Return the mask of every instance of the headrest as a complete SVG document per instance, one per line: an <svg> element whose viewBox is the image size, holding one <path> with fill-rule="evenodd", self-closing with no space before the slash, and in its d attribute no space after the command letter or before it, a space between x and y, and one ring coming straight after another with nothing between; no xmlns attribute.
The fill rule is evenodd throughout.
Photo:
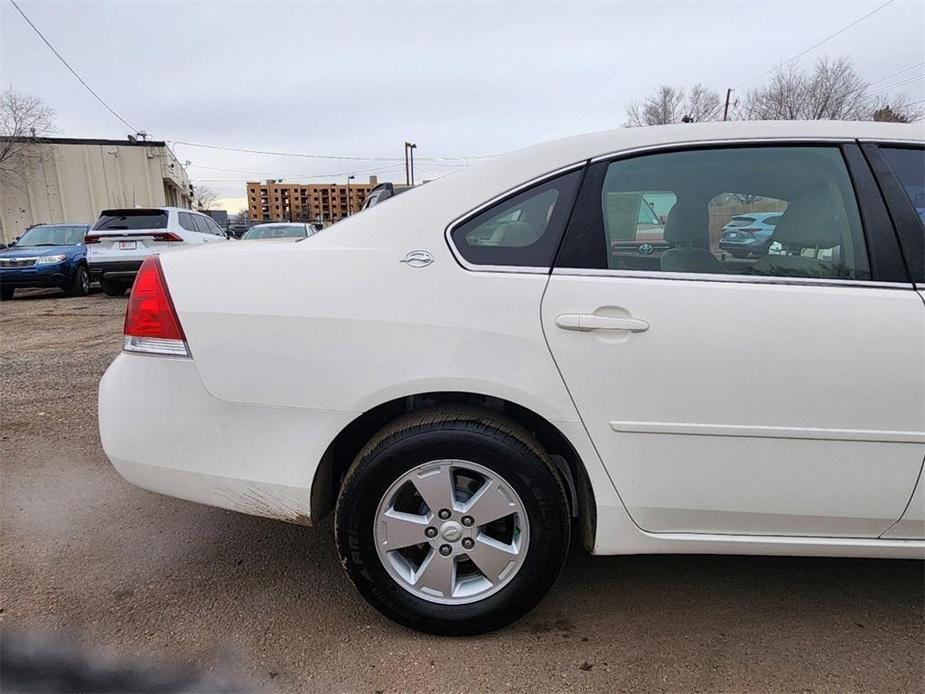
<svg viewBox="0 0 925 694"><path fill-rule="evenodd" d="M500 245L517 248L529 246L536 242L539 236L534 225L524 222L518 221L501 224L492 236L492 241Z"/></svg>
<svg viewBox="0 0 925 694"><path fill-rule="evenodd" d="M709 248L709 214L706 204L696 201L678 200L670 210L664 230L664 240L673 246L684 246L704 248Z"/></svg>
<svg viewBox="0 0 925 694"><path fill-rule="evenodd" d="M832 248L841 244L846 223L840 212L842 205L834 199L825 189L816 188L791 202L777 224L772 239L784 245L795 245L803 247Z"/></svg>

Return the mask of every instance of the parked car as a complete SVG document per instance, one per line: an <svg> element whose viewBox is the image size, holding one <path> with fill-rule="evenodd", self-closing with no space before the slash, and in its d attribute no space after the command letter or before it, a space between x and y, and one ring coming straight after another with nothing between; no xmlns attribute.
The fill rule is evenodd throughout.
<svg viewBox="0 0 925 694"><path fill-rule="evenodd" d="M305 243L225 246L145 259L128 304L123 349L99 384L99 425L104 451L125 479L149 490L234 510L311 526L333 511L337 550L350 579L376 610L409 627L444 634L478 633L505 625L530 610L552 586L573 541L596 554L729 553L922 558L925 554L925 482L919 481L925 449L925 329L923 227L884 157L900 148L923 165L924 125L837 122L737 122L624 129L537 145L429 184L400 204L378 206ZM771 196L788 204L772 235L785 250L745 264L710 253L710 201L730 193ZM608 195L672 194L662 234L669 245L651 271L622 269L608 246ZM501 219L511 228L494 239Z"/></svg>
<svg viewBox="0 0 925 694"><path fill-rule="evenodd" d="M150 255L170 249L199 244L227 241L225 233L209 216L196 211L180 208L165 207L159 208L105 209L86 236L88 266L91 279L100 282L103 292L110 296L121 296L130 287L143 260Z"/></svg>
<svg viewBox="0 0 925 694"><path fill-rule="evenodd" d="M267 223L253 226L243 235L242 240L250 240L273 239L285 238L289 239L298 238L305 238L317 232L313 225L304 223Z"/></svg>
<svg viewBox="0 0 925 694"><path fill-rule="evenodd" d="M84 238L90 224L46 224L32 227L21 235L14 244L0 251L0 296L4 300L12 299L17 288L42 287L59 287L73 296L82 296L88 294L90 282L87 268Z"/></svg>
<svg viewBox="0 0 925 694"><path fill-rule="evenodd" d="M231 224L228 228L227 233L229 237L234 237L235 239L239 239L245 234L248 229L247 225L241 224Z"/></svg>
<svg viewBox="0 0 925 694"><path fill-rule="evenodd" d="M605 199L602 203L606 236L610 246L611 266L629 270L646 270L659 267L661 254L671 247L664 237L664 225L654 209L654 200L659 194L644 191L627 193L619 192L608 193Z"/></svg>
<svg viewBox="0 0 925 694"><path fill-rule="evenodd" d="M371 189L360 208L361 211L372 207L392 197L411 189L413 186L408 185L396 184L389 182L383 182Z"/></svg>
<svg viewBox="0 0 925 694"><path fill-rule="evenodd" d="M729 221L723 228L720 239L719 246L721 250L729 251L734 257L741 258L766 255L770 248L775 226L781 218L783 213L778 212L757 212L732 216Z"/></svg>

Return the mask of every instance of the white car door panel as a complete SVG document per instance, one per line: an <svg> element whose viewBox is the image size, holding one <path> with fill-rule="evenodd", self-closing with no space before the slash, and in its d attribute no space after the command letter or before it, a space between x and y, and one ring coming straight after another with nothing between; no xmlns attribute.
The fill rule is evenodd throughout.
<svg viewBox="0 0 925 694"><path fill-rule="evenodd" d="M542 307L544 330L562 375L633 519L647 531L877 537L902 514L921 467L925 443L925 375L913 356L925 354L925 325L918 297L911 291L868 288L753 284L553 274ZM645 332L597 329L579 332L556 325L561 316L579 313L602 316L621 313L649 324Z"/></svg>
<svg viewBox="0 0 925 694"><path fill-rule="evenodd" d="M826 536L877 538L901 518L915 488L925 453L925 315L920 297L906 278L890 219L856 145L786 145L689 149L638 155L590 166L541 305L546 339L574 402L635 523L649 532ZM730 219L772 211L779 216L770 228L730 227Z"/></svg>

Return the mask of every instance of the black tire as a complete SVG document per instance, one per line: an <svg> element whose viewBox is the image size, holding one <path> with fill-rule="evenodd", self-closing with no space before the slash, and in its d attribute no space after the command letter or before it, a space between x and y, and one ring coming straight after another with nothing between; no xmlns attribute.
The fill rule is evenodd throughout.
<svg viewBox="0 0 925 694"><path fill-rule="evenodd" d="M85 296L89 293L89 284L90 284L88 271L86 266L82 264L76 268L71 286L67 290L70 296L78 297Z"/></svg>
<svg viewBox="0 0 925 694"><path fill-rule="evenodd" d="M6 301L12 299L14 295L15 291L15 287L7 286L0 286L0 300Z"/></svg>
<svg viewBox="0 0 925 694"><path fill-rule="evenodd" d="M424 632L447 635L468 635L492 631L513 622L533 608L554 584L566 558L570 536L570 517L565 487L551 460L534 437L514 422L485 411L451 408L441 408L409 414L386 426L360 451L344 480L335 513L335 530L338 552L346 572L363 597L382 614L407 627ZM523 503L530 527L527 551L519 570L501 589L476 602L464 604L438 604L412 594L390 576L379 557L374 541L374 521L380 501L392 483L406 472L423 463L440 459L451 459L475 462L503 478L516 492Z"/></svg>
<svg viewBox="0 0 925 694"><path fill-rule="evenodd" d="M125 283L114 280L103 278L100 283L103 291L105 295L113 297L123 296L127 288Z"/></svg>

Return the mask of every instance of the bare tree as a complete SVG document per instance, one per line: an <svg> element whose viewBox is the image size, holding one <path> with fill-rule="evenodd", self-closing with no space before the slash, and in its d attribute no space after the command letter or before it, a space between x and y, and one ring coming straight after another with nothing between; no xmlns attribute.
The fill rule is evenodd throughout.
<svg viewBox="0 0 925 694"><path fill-rule="evenodd" d="M193 184L192 187L194 206L199 210L204 211L212 209L218 199L218 194L208 186L200 184Z"/></svg>
<svg viewBox="0 0 925 694"><path fill-rule="evenodd" d="M868 82L862 78L848 57L838 59L820 58L810 73L793 63L779 67L768 83L748 92L739 108L737 116L746 119L773 120L893 120L908 122L921 116L921 110L910 106L902 96L876 99L871 95Z"/></svg>
<svg viewBox="0 0 925 694"><path fill-rule="evenodd" d="M920 104L910 103L904 95L900 94L889 97L880 97L874 104L871 117L873 121L908 123L922 119L925 115L925 110Z"/></svg>
<svg viewBox="0 0 925 694"><path fill-rule="evenodd" d="M719 94L699 84L695 84L690 90L689 94L682 88L665 85L660 86L655 93L641 102L632 102L627 109L627 120L625 125L629 127L669 124L673 123L716 120L720 114L721 104Z"/></svg>
<svg viewBox="0 0 925 694"><path fill-rule="evenodd" d="M54 132L54 110L44 104L40 98L14 90L10 87L0 94L0 183L8 185L17 185L23 183L34 168L42 162L44 155L42 144L42 138Z"/></svg>

